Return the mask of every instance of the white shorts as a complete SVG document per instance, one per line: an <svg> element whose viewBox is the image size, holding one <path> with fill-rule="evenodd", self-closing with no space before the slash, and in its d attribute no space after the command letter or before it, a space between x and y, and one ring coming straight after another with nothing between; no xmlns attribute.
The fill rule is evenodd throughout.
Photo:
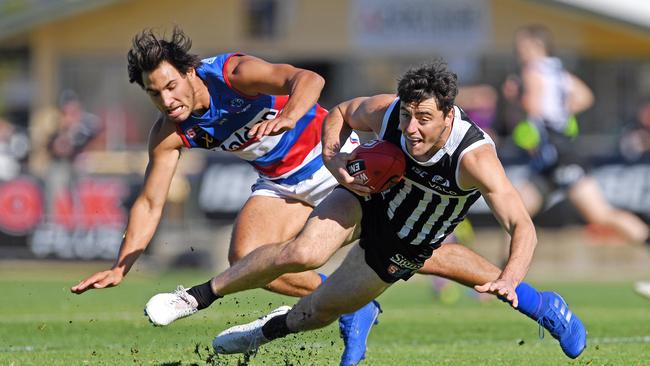
<svg viewBox="0 0 650 366"><path fill-rule="evenodd" d="M264 196L281 198L298 200L314 207L320 203L336 187L338 183L325 166L323 166L318 170L309 178L294 185L290 185L277 183L267 178L259 178L256 183L252 186L252 192L251 196Z"/></svg>
<svg viewBox="0 0 650 366"><path fill-rule="evenodd" d="M260 177L252 187L252 192L251 196L264 196L298 200L314 207L326 198L338 184L336 180L325 166L323 166L313 174L310 178L293 185L281 184L267 178ZM350 152L359 145L359 140L355 132L352 132L351 136L341 149L344 152Z"/></svg>

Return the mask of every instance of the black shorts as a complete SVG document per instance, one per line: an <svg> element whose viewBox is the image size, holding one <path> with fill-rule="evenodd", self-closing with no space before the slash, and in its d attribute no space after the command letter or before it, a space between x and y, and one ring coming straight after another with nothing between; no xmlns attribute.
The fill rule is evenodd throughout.
<svg viewBox="0 0 650 366"><path fill-rule="evenodd" d="M533 173L531 180L544 197L558 189L564 190L568 189L583 177L588 174L589 168L588 164L576 153L574 142L572 138L556 132L548 131L548 142L547 151L554 159L549 159L544 163L536 164L535 156L532 167Z"/></svg>
<svg viewBox="0 0 650 366"><path fill-rule="evenodd" d="M368 198L356 195L362 207L362 217L359 244L364 250L366 263L373 269L382 280L388 283L393 283L399 280L408 280L424 263L438 246L424 244L420 245L414 245L403 241L395 234L402 228L394 228L386 215L386 208L380 194L376 194ZM338 185L337 189L348 189Z"/></svg>

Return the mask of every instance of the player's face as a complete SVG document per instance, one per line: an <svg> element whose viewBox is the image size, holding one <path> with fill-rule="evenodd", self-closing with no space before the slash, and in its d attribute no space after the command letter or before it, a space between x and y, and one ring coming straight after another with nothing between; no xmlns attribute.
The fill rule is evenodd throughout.
<svg viewBox="0 0 650 366"><path fill-rule="evenodd" d="M180 73L176 68L164 60L157 68L150 72L143 72L143 82L145 90L156 107L170 120L174 122L181 122L187 119L192 112L195 102L195 91L190 81L195 74L193 69L187 74Z"/></svg>
<svg viewBox="0 0 650 366"><path fill-rule="evenodd" d="M453 119L453 109L445 116L438 108L435 98L429 98L416 103L400 103L400 129L405 138L407 150L416 160L423 161L429 160L445 143L449 133Z"/></svg>
<svg viewBox="0 0 650 366"><path fill-rule="evenodd" d="M515 44L516 42L516 50L518 58L520 63L524 65L537 59L545 56L544 48L540 41L527 36L523 34L520 34L516 36Z"/></svg>

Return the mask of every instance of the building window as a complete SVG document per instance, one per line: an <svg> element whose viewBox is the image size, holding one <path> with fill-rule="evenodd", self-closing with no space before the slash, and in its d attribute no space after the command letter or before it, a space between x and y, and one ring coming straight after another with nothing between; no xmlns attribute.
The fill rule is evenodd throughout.
<svg viewBox="0 0 650 366"><path fill-rule="evenodd" d="M245 4L246 20L246 31L249 37L256 39L273 39L278 37L280 32L279 16L280 14L280 5L278 0L247 0Z"/></svg>

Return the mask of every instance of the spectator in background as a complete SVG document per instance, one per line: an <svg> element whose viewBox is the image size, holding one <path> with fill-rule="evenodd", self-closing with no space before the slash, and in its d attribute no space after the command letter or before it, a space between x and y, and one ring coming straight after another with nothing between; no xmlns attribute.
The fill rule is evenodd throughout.
<svg viewBox="0 0 650 366"><path fill-rule="evenodd" d="M101 128L100 120L97 116L86 111L76 93L71 90L64 90L61 94L59 100L59 112L56 130L48 139L47 149L51 160L48 168L46 188L47 214L52 215L54 211L54 204L57 196L64 192L69 192L73 203L73 207L77 207L74 187L77 180L76 172L74 168L74 162L77 157L99 133Z"/></svg>
<svg viewBox="0 0 650 366"><path fill-rule="evenodd" d="M619 150L624 159L629 162L646 161L650 161L650 98L641 103L636 113L635 120L632 124L625 129L619 143Z"/></svg>
<svg viewBox="0 0 650 366"><path fill-rule="evenodd" d="M456 101L458 106L464 110L470 119L489 135L498 144L498 137L494 129L494 122L496 117L498 93L492 86L485 84L478 84L460 87Z"/></svg>
<svg viewBox="0 0 650 366"><path fill-rule="evenodd" d="M529 212L532 216L542 209L546 195L557 189L565 190L570 201L588 223L613 228L631 242L640 243L648 240L649 228L642 220L633 214L613 207L606 201L595 179L589 176L586 165L581 160L572 141L578 135L578 126L574 116L590 107L593 103L593 94L583 81L565 70L560 60L552 55L552 36L547 28L537 25L522 27L516 33L516 49L521 68L520 90L512 90L514 84L510 78L507 90L512 95L519 96L519 101L528 119L516 125L513 134L515 143L529 152L532 172L532 179L519 187L520 193Z"/></svg>
<svg viewBox="0 0 650 366"><path fill-rule="evenodd" d="M13 124L8 120L0 118L0 181L6 181L15 177L21 173L25 160L27 159L30 148L30 142L26 132L22 129Z"/></svg>

